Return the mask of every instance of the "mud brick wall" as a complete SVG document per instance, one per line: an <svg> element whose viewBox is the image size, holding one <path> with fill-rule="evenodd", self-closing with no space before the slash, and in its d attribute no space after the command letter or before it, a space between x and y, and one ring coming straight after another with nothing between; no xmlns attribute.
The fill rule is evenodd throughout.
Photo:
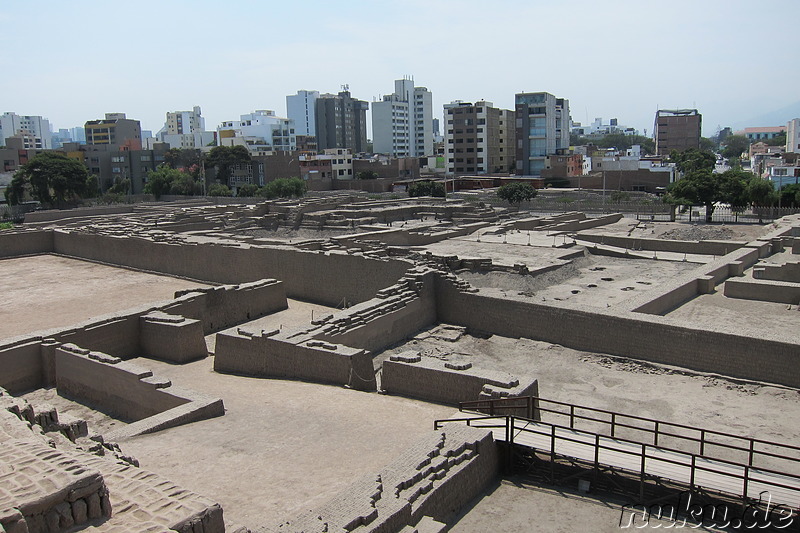
<svg viewBox="0 0 800 533"><path fill-rule="evenodd" d="M787 262L780 264L763 264L755 268L753 272L753 277L759 279L781 281L800 282L800 263L796 262Z"/></svg>
<svg viewBox="0 0 800 533"><path fill-rule="evenodd" d="M288 247L228 246L216 243L192 244L178 244L160 243L136 237L120 237L54 230L54 251L66 255L211 282L227 284L257 281L268 277L284 281L287 296L330 306L339 306L345 298L350 303L366 301L380 289L400 278L412 265L408 262L396 259L388 260L372 259L340 253L303 251Z"/></svg>
<svg viewBox="0 0 800 533"><path fill-rule="evenodd" d="M521 384L519 379L505 372L471 367L471 364L451 364L428 357L410 357L401 355L390 358L383 363L381 387L385 392L446 404L458 406L459 402L477 400L481 398L538 395L538 381L526 376Z"/></svg>
<svg viewBox="0 0 800 533"><path fill-rule="evenodd" d="M175 396L164 390L170 386L170 382L153 378L152 372L137 365L96 352L90 352L71 345L56 347L55 354L57 387L60 394L95 406L102 411L116 417L128 420L140 420L187 403L187 399Z"/></svg>
<svg viewBox="0 0 800 533"><path fill-rule="evenodd" d="M311 333L314 338L348 346L374 351L382 350L388 346L403 340L436 321L435 284L435 276L432 271L425 269L413 269L399 283L378 291L379 296L336 314L327 322Z"/></svg>
<svg viewBox="0 0 800 533"><path fill-rule="evenodd" d="M140 335L142 356L178 363L183 363L207 357L207 349L202 325L200 321L160 312L154 312L140 317Z"/></svg>
<svg viewBox="0 0 800 533"><path fill-rule="evenodd" d="M622 308L639 313L658 315L667 313L698 295L708 292L702 288L708 285L714 286L724 281L731 276L738 275L745 269L756 263L761 253L761 247L757 242L754 246L748 245L732 252L710 263L702 265L695 269L662 284L655 288L625 302Z"/></svg>
<svg viewBox="0 0 800 533"><path fill-rule="evenodd" d="M30 212L25 214L24 220L26 224L56 221L56 220L75 219L100 215L123 214L134 213L134 206L130 205L112 205L110 206L99 206L79 208L64 210L47 210Z"/></svg>
<svg viewBox="0 0 800 533"><path fill-rule="evenodd" d="M54 449L41 442L31 439L0 442L0 531L36 533L70 531L75 527L94 519L110 516L112 511L106 486L100 473L84 465L73 456Z"/></svg>
<svg viewBox="0 0 800 533"><path fill-rule="evenodd" d="M237 285L224 285L216 287L195 289L178 292L174 302L162 307L164 311L200 321L206 334L221 330L287 308L288 304L286 299L285 286L282 282L272 279L265 279Z"/></svg>
<svg viewBox="0 0 800 533"><path fill-rule="evenodd" d="M797 336L781 336L755 332L739 333L706 330L694 327L685 322L657 316L624 313L616 314L549 306L523 301L510 301L458 290L447 278L439 277L437 281L437 314L440 322L464 326L475 330L513 337L524 337L563 345L569 348L616 355L741 378L764 381L800 388L800 345Z"/></svg>
<svg viewBox="0 0 800 533"><path fill-rule="evenodd" d="M742 247L747 243L738 241L689 241L637 238L609 235L579 233L577 239L617 247L636 250L661 251L681 253L723 256Z"/></svg>
<svg viewBox="0 0 800 533"><path fill-rule="evenodd" d="M800 304L800 284L768 280L732 279L726 282L724 288L724 294L726 297L788 304L796 305Z"/></svg>
<svg viewBox="0 0 800 533"><path fill-rule="evenodd" d="M33 338L24 338L10 342L0 347L0 386L14 394L41 387L43 383L43 363L41 343L41 338L35 337Z"/></svg>
<svg viewBox="0 0 800 533"><path fill-rule="evenodd" d="M121 315L113 315L94 322L86 323L77 328L66 329L51 336L59 342L75 344L89 349L111 354L118 357L127 358L140 356L140 338L139 315L148 312L143 310L131 314Z"/></svg>
<svg viewBox="0 0 800 533"><path fill-rule="evenodd" d="M266 526L256 529L256 533L317 533L351 531L355 533L392 533L417 524L426 516L444 523L475 497L484 491L497 476L499 467L496 446L489 431L456 424L451 424L441 430L430 433L412 445L400 457L377 473L363 478L325 504L275 526Z"/></svg>
<svg viewBox="0 0 800 533"><path fill-rule="evenodd" d="M22 231L18 232L6 231L0 232L0 258L4 258L35 254L49 253L53 251L54 245L53 232L50 230L38 230L36 231Z"/></svg>
<svg viewBox="0 0 800 533"><path fill-rule="evenodd" d="M217 337L214 361L214 371L262 377L270 377L307 380L315 382L348 385L355 389L372 391L377 390L371 356L367 351L317 340L302 338L291 340L280 335L270 336L263 334L219 333Z"/></svg>

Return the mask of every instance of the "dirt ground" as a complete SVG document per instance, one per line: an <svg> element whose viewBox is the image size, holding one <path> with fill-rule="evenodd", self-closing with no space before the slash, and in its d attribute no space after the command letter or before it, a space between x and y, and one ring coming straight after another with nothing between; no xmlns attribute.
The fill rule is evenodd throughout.
<svg viewBox="0 0 800 533"><path fill-rule="evenodd" d="M539 393L543 398L694 426L785 443L797 443L800 439L800 429L794 421L800 420L800 391L758 383L735 381L676 368L574 350L558 345L523 338L519 339L497 336L485 338L465 334L453 343L436 334L436 328L431 328L409 341L384 352L377 358L379 362L394 354L409 350L443 360L472 362L473 367L501 370L516 376L532 376L539 380Z"/></svg>
<svg viewBox="0 0 800 533"><path fill-rule="evenodd" d="M157 275L52 255L38 256L0 260L0 278L7 280L0 294L0 306L3 310L3 319L0 323L0 339L26 334L36 331L73 325L91 318L173 298L175 291L197 287L208 287L200 283L167 276Z"/></svg>
<svg viewBox="0 0 800 533"><path fill-rule="evenodd" d="M483 273L473 272L462 272L457 274L474 286L486 290L487 294L494 293L500 297L519 296L529 297L538 302L557 301L568 301L575 304L603 308L617 304L652 288L658 287L660 283L686 271L698 268L697 264L691 263L637 259L625 259L602 256L587 255L549 272L535 275L526 275L497 271Z"/></svg>
<svg viewBox="0 0 800 533"><path fill-rule="evenodd" d="M360 478L375 472L396 458L409 445L431 430L435 419L447 418L456 412L453 408L396 397L355 391L339 387L291 381L251 378L213 373L213 357L182 366L135 358L137 364L153 370L155 375L171 379L173 383L224 399L226 410L225 416L134 438L120 443L124 452L137 458L141 465L222 504L227 521L250 527L278 524L281 520L322 504Z"/></svg>

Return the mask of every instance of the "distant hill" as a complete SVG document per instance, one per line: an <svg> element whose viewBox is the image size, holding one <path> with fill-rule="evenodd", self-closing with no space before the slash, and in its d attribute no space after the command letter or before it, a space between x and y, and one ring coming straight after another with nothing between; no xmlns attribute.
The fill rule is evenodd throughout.
<svg viewBox="0 0 800 533"><path fill-rule="evenodd" d="M744 129L745 127L776 126L785 125L790 120L794 118L800 118L800 100L788 106L747 120L734 123L731 126L734 131Z"/></svg>

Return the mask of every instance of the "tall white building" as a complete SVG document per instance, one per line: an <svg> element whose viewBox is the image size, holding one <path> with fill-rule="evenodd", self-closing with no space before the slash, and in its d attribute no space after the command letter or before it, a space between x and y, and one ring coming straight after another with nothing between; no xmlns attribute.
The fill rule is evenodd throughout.
<svg viewBox="0 0 800 533"><path fill-rule="evenodd" d="M5 146L7 137L21 136L25 142L26 148L33 149L53 149L51 130L49 121L39 116L21 116L11 112L6 112L0 118L0 146Z"/></svg>
<svg viewBox="0 0 800 533"><path fill-rule="evenodd" d="M570 119L569 101L546 92L520 93L515 95L516 130L516 174L528 176L539 176L546 165L547 157L569 148Z"/></svg>
<svg viewBox="0 0 800 533"><path fill-rule="evenodd" d="M786 134L786 152L800 153L800 118L794 118L787 123Z"/></svg>
<svg viewBox="0 0 800 533"><path fill-rule="evenodd" d="M383 96L383 100L372 102L373 146L373 151L395 157L419 157L433 154L433 117L432 94L426 87L415 87L413 79L395 80L395 90L392 94Z"/></svg>
<svg viewBox="0 0 800 533"><path fill-rule="evenodd" d="M219 144L227 146L244 145L253 152L286 151L296 151L296 136L294 122L287 118L276 116L273 110L257 110L252 113L241 115L239 121L231 121L223 122L217 129Z"/></svg>
<svg viewBox="0 0 800 533"><path fill-rule="evenodd" d="M156 133L155 140L168 143L171 148L201 148L215 142L215 132L205 131L205 121L201 114L200 106L194 106L192 111L185 111L167 112L165 125Z"/></svg>
<svg viewBox="0 0 800 533"><path fill-rule="evenodd" d="M286 97L287 113L287 117L295 122L295 135L315 136L316 132L315 103L320 94L318 91L299 90L296 95L290 95Z"/></svg>

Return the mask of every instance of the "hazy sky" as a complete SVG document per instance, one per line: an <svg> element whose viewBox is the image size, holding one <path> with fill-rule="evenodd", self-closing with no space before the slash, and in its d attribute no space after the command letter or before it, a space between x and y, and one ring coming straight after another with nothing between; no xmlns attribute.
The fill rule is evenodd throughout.
<svg viewBox="0 0 800 533"><path fill-rule="evenodd" d="M546 91L570 100L572 119L585 123L597 117L612 118L651 134L656 108L698 108L703 115L704 135L711 135L717 127L749 121L766 113L800 103L800 59L797 30L800 0L671 0L475 1L471 0L333 1L237 1L175 0L119 2L112 0L1 0L0 11L0 110L47 117L54 129L74 127L113 111L141 121L143 129L159 130L167 112L202 107L208 130L256 109L274 109L280 116L286 113L285 96L302 89L336 92L346 83L354 97L370 101L393 90L393 81L409 74L434 93L434 116L441 117L444 102L487 99L499 107L512 108L516 91Z"/></svg>

